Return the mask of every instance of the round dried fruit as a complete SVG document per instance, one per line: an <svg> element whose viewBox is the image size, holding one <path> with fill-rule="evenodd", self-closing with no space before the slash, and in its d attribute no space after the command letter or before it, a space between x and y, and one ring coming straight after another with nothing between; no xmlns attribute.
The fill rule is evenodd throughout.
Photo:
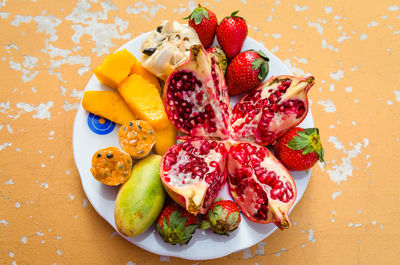
<svg viewBox="0 0 400 265"><path fill-rule="evenodd" d="M155 142L155 135L154 130L150 123L146 121L140 120L135 120L127 123L120 127L118 135L120 144L123 150L129 154L133 158L138 159L143 158L148 155L152 148Z"/></svg>
<svg viewBox="0 0 400 265"><path fill-rule="evenodd" d="M91 172L95 179L107 185L111 186L115 186L123 183L129 178L132 166L132 159L127 153L116 147L109 147L104 149L99 150L93 155L92 160Z"/></svg>

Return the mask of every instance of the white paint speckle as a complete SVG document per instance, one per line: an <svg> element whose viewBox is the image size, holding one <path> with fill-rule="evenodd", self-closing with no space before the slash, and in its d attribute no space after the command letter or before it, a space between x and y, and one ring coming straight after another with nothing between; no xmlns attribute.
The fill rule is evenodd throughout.
<svg viewBox="0 0 400 265"><path fill-rule="evenodd" d="M309 229L308 241L314 243L316 242L316 238L314 236L314 231L313 229Z"/></svg>
<svg viewBox="0 0 400 265"><path fill-rule="evenodd" d="M160 261L163 262L171 262L170 257L168 256L160 256Z"/></svg>
<svg viewBox="0 0 400 265"><path fill-rule="evenodd" d="M2 224L6 227L8 225L8 221L4 219L1 219L0 222L0 224Z"/></svg>
<svg viewBox="0 0 400 265"><path fill-rule="evenodd" d="M110 1L100 3L102 7L101 11L90 11L91 5L88 0L82 0L77 3L70 15L66 16L65 19L73 22L74 23L71 27L75 32L72 36L72 40L75 44L79 44L82 36L89 35L95 43L95 47L91 50L99 56L103 54L109 54L109 48L116 46L111 41L111 39L131 39L131 33L123 34L121 33L128 28L129 23L114 15L114 24L106 24L102 21L108 20L108 13L119 9Z"/></svg>
<svg viewBox="0 0 400 265"><path fill-rule="evenodd" d="M11 142L7 143L8 142L1 144L0 147L0 151L4 149L8 146L12 146L12 143Z"/></svg>
<svg viewBox="0 0 400 265"><path fill-rule="evenodd" d="M376 225L377 223L374 219L372 222L373 225Z"/></svg>
<svg viewBox="0 0 400 265"><path fill-rule="evenodd" d="M76 103L72 103L70 104L69 102L65 100L64 103L65 104L61 107L66 111L71 111L69 110L79 109L80 103L74 102Z"/></svg>
<svg viewBox="0 0 400 265"><path fill-rule="evenodd" d="M321 44L322 49L328 49L332 51L338 52L339 50L340 49L333 47L335 46L328 44L330 43L327 43L326 39L322 39L322 46Z"/></svg>
<svg viewBox="0 0 400 265"><path fill-rule="evenodd" d="M84 198L82 203L82 207L85 208L86 208L88 204L88 200L85 198Z"/></svg>
<svg viewBox="0 0 400 265"><path fill-rule="evenodd" d="M284 248L283 248L279 251L274 253L275 256L282 256L280 255L284 252L287 252L288 250Z"/></svg>
<svg viewBox="0 0 400 265"><path fill-rule="evenodd" d="M21 237L21 241L23 244L27 244L28 238L26 236L22 236L24 237Z"/></svg>
<svg viewBox="0 0 400 265"><path fill-rule="evenodd" d="M308 22L308 26L311 28L314 27L316 28L318 33L321 34L323 34L324 29L323 28L321 24L316 22L312 22L307 18L306 18Z"/></svg>
<svg viewBox="0 0 400 265"><path fill-rule="evenodd" d="M244 259L253 258L252 252L250 248L245 248L247 249L243 249L243 256L242 256Z"/></svg>
<svg viewBox="0 0 400 265"><path fill-rule="evenodd" d="M334 103L330 100L328 99L326 100L321 100L317 102L318 104L323 106L324 107L324 111L328 113L331 113L336 111L336 107Z"/></svg>
<svg viewBox="0 0 400 265"><path fill-rule="evenodd" d="M10 68L17 71L21 71L22 73L21 77L24 82L28 82L33 80L34 77L38 74L38 70L33 70L33 68L38 66L37 64L38 58L27 55L24 55L25 60L21 63L23 64L10 60Z"/></svg>
<svg viewBox="0 0 400 265"><path fill-rule="evenodd" d="M68 194L70 199L73 200L74 200L75 196L70 193Z"/></svg>
<svg viewBox="0 0 400 265"><path fill-rule="evenodd" d="M274 47L271 49L271 52L275 53L279 51L279 46L278 45Z"/></svg>
<svg viewBox="0 0 400 265"><path fill-rule="evenodd" d="M388 100L387 103L387 105L393 105L393 102L390 100Z"/></svg>
<svg viewBox="0 0 400 265"><path fill-rule="evenodd" d="M333 143L335 148L342 151L348 157L342 157L342 164L338 165L333 165L331 169L327 170L331 180L338 184L343 181L346 181L348 176L353 176L353 167L351 163L351 160L361 153L362 143L359 142L354 145L350 144L354 148L350 150L346 150L343 144L339 141L337 137L331 135L328 140L329 143ZM336 163L333 160L332 163ZM365 146L365 140L364 143Z"/></svg>
<svg viewBox="0 0 400 265"><path fill-rule="evenodd" d="M57 241L58 240L61 240L63 238L60 236L56 236Z"/></svg>
<svg viewBox="0 0 400 265"><path fill-rule="evenodd" d="M331 6L325 6L325 13L328 14L332 13L333 9Z"/></svg>
<svg viewBox="0 0 400 265"><path fill-rule="evenodd" d="M332 199L335 200L336 200L337 197L341 195L342 191L340 191L332 193Z"/></svg>
<svg viewBox="0 0 400 265"><path fill-rule="evenodd" d="M356 126L357 124L357 122L356 121L352 121L352 125Z"/></svg>
<svg viewBox="0 0 400 265"><path fill-rule="evenodd" d="M16 201L15 206L17 209L21 207L21 203L19 202L17 202Z"/></svg>
<svg viewBox="0 0 400 265"><path fill-rule="evenodd" d="M368 34L364 33L360 35L360 40L366 40L367 39L367 35Z"/></svg>
<svg viewBox="0 0 400 265"><path fill-rule="evenodd" d="M29 112L36 111L36 114L33 114L33 118L36 119L46 119L50 120L51 116L51 114L49 110L54 104L53 101L49 101L48 103L41 103L37 106L36 107L32 105L26 103L22 103L22 102L16 104L16 107L20 109L22 109L26 112Z"/></svg>
<svg viewBox="0 0 400 265"><path fill-rule="evenodd" d="M277 39L281 38L281 34L279 33L275 33L277 34L272 34L270 35Z"/></svg>
<svg viewBox="0 0 400 265"><path fill-rule="evenodd" d="M351 87L346 87L345 90L346 92L351 93L352 91L352 87L350 86Z"/></svg>
<svg viewBox="0 0 400 265"><path fill-rule="evenodd" d="M308 63L308 60L305 58L299 58L296 56L292 57L301 63L306 64Z"/></svg>
<svg viewBox="0 0 400 265"><path fill-rule="evenodd" d="M137 264L130 261L128 261L126 265L135 265Z"/></svg>
<svg viewBox="0 0 400 265"><path fill-rule="evenodd" d="M56 251L57 255L62 255L62 251L60 250L58 250Z"/></svg>
<svg viewBox="0 0 400 265"><path fill-rule="evenodd" d="M353 224L351 221L348 225L348 227L352 227L356 228L362 226L362 224L358 223Z"/></svg>
<svg viewBox="0 0 400 265"><path fill-rule="evenodd" d="M265 255L265 248L266 244L265 242L261 242L257 244L257 248L254 253L254 256L261 255Z"/></svg>
<svg viewBox="0 0 400 265"><path fill-rule="evenodd" d="M338 81L343 78L344 78L344 72L343 70L339 70L336 72L330 72L330 78L334 79L334 80Z"/></svg>
<svg viewBox="0 0 400 265"><path fill-rule="evenodd" d="M7 19L9 17L10 13L6 12L0 12L0 18L3 19Z"/></svg>
<svg viewBox="0 0 400 265"><path fill-rule="evenodd" d="M379 25L379 23L375 21L371 21L368 25L368 27L375 27Z"/></svg>
<svg viewBox="0 0 400 265"><path fill-rule="evenodd" d="M46 189L48 188L48 183L47 182L43 182L40 186Z"/></svg>
<svg viewBox="0 0 400 265"><path fill-rule="evenodd" d="M45 164L41 164L42 169L43 168L47 166Z"/></svg>
<svg viewBox="0 0 400 265"><path fill-rule="evenodd" d="M5 180L4 184L9 185L15 184L12 179L10 179L6 181Z"/></svg>
<svg viewBox="0 0 400 265"><path fill-rule="evenodd" d="M294 5L294 7L297 13L298 12L304 11L309 9L309 7L308 6L304 6Z"/></svg>
<svg viewBox="0 0 400 265"><path fill-rule="evenodd" d="M394 6L389 6L387 10L390 11L398 11L399 9L400 8L396 5L392 5Z"/></svg>
<svg viewBox="0 0 400 265"><path fill-rule="evenodd" d="M400 91L399 90L395 90L392 92L394 92L396 99L397 102L400 102Z"/></svg>
<svg viewBox="0 0 400 265"><path fill-rule="evenodd" d="M301 68L298 67L297 68L295 63L291 63L290 59L285 59L284 62L289 68L291 71L297 75L305 76L308 75L312 75L309 73L304 72Z"/></svg>

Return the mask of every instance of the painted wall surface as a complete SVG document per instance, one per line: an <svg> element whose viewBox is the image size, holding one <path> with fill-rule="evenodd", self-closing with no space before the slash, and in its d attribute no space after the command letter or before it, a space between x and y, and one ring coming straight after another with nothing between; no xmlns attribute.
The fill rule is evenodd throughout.
<svg viewBox="0 0 400 265"><path fill-rule="evenodd" d="M215 260L198 262L160 256L144 251L120 237L94 210L85 196L72 155L72 137L73 121L85 86L92 74L92 70L110 53L135 36L153 29L164 19L172 20L186 16L196 5L195 1L169 0L158 1L88 0L66 1L42 0L0 0L0 76L1 80L0 117L0 264L224 264L399 264L400 252L398 247L400 211L400 155L400 2L395 0L369 1L352 0L318 1L283 0L267 1L235 0L209 0L202 3L213 10L220 19L237 9L247 21L250 35L283 60L296 75L312 73L317 80L309 95L315 123L320 130L327 163L314 166L311 179L303 198L291 213L292 229L284 232L277 231L259 244L226 257Z"/></svg>

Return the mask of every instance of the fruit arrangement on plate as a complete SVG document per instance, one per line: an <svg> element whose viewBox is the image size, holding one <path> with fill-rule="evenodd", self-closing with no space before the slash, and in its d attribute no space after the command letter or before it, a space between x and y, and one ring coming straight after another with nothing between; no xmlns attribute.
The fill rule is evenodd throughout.
<svg viewBox="0 0 400 265"><path fill-rule="evenodd" d="M123 236L137 237L154 225L158 236L167 243L184 245L188 243L196 229L209 229L218 235L227 236L239 227L243 218L259 224L275 223L282 230L291 227L288 214L297 196L296 185L289 170L293 171L310 169L318 160L323 161L323 153L318 128L296 128L305 118L309 108L307 94L314 83L314 76L302 77L284 75L273 77L265 81L269 71L269 58L264 52L252 50L241 51L247 36L247 22L235 12L218 23L216 16L212 11L199 5L188 17L188 27L176 21L165 21L146 37L140 48L142 53L140 60L124 48L110 55L93 71L99 82L112 90L103 91L85 91L81 105L89 112L121 125L118 131L119 147L112 146L98 150L93 154L90 171L95 179L108 186L120 186L116 200L114 216L117 229ZM232 199L219 199L218 192L227 184ZM242 95L241 100L232 108L230 96ZM211 47L216 37L220 46Z"/></svg>

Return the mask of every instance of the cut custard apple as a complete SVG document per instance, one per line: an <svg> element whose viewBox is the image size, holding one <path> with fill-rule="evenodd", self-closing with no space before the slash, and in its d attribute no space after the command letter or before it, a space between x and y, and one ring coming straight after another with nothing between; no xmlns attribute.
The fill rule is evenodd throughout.
<svg viewBox="0 0 400 265"><path fill-rule="evenodd" d="M142 43L141 51L143 52L142 65L148 70L161 79L166 80L171 72L182 62L186 61L189 57L190 53L190 46L197 44L201 44L197 34L193 29L187 26L183 25L176 21L168 22L170 21L163 21L161 25L157 27L157 29L150 33L146 40Z"/></svg>

